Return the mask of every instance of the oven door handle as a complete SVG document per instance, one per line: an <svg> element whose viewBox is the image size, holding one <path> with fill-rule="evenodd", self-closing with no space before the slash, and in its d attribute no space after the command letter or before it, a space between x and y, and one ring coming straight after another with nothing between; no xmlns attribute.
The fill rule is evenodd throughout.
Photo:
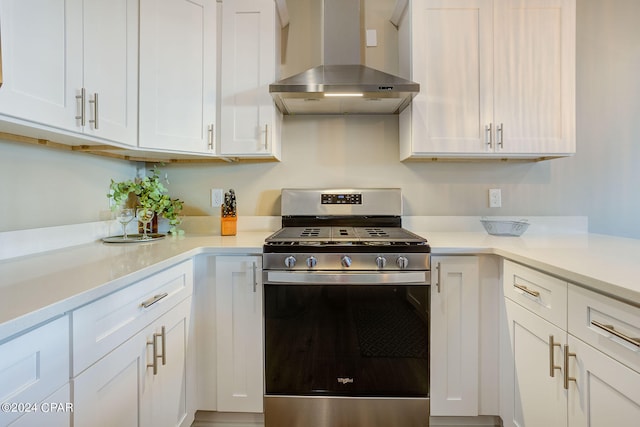
<svg viewBox="0 0 640 427"><path fill-rule="evenodd" d="M407 284L430 285L430 277L427 271L393 272L357 272L341 273L331 272L267 271L265 274L265 284L304 284L308 285L312 284L323 285L388 285Z"/></svg>

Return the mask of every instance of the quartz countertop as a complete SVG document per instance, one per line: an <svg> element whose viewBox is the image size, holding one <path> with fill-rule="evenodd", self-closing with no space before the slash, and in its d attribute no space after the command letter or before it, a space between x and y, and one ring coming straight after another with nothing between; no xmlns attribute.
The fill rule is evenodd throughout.
<svg viewBox="0 0 640 427"><path fill-rule="evenodd" d="M237 236L225 236L189 234L147 243L123 244L109 244L96 242L0 261L0 341L17 333L53 318L179 262L201 254L261 254L263 241L272 231L239 232ZM640 240L585 233L525 235L521 237L506 237L490 236L483 232L423 232L411 230L428 238L434 256L441 255L485 254L496 255L522 263L567 280L616 297L640 306Z"/></svg>

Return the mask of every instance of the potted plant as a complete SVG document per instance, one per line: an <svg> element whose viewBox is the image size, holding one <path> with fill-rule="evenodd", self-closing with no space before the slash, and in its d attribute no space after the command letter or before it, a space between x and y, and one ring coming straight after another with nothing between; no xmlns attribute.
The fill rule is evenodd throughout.
<svg viewBox="0 0 640 427"><path fill-rule="evenodd" d="M168 220L170 228L169 232L173 234L181 234L183 230L178 230L178 226L181 222L181 218L180 214L183 208L184 203L180 199L172 198L167 194L168 189L162 184L158 168L154 166L151 170L151 174L144 177L118 182L111 180L110 191L106 196L114 201L110 209L115 210L119 207L134 204L136 207L148 209L154 213L156 217L162 217ZM135 198L134 202L130 198Z"/></svg>

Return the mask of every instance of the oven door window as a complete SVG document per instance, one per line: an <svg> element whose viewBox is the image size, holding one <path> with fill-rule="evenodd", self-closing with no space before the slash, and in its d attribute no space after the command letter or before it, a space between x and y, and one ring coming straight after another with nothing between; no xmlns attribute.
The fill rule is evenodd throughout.
<svg viewBox="0 0 640 427"><path fill-rule="evenodd" d="M265 353L266 395L425 397L429 395L429 327L428 322L429 286L389 285L366 286L360 285L297 285L265 284Z"/></svg>

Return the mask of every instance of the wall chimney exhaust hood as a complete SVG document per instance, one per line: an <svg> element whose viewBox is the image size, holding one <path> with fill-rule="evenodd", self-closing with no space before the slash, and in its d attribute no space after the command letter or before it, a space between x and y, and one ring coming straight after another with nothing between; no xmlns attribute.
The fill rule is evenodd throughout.
<svg viewBox="0 0 640 427"><path fill-rule="evenodd" d="M398 114L410 103L414 95L419 92L419 84L372 68L361 65L361 23L360 0L324 0L323 9L323 34L324 64L271 84L269 90L278 108L285 114L295 115L310 114Z"/></svg>

